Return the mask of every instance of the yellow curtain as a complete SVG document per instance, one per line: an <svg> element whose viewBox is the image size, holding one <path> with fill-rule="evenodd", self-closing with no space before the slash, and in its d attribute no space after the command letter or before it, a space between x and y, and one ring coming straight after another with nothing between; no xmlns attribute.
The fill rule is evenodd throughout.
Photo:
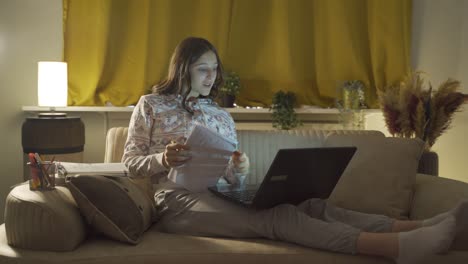
<svg viewBox="0 0 468 264"><path fill-rule="evenodd" d="M200 36L208 39L217 47L226 69L239 73L243 87L237 101L241 105L268 106L275 91L282 90L295 92L300 104L333 106L340 82L357 79L364 82L366 99L369 106L376 107L376 90L400 79L410 70L409 60L411 19L411 0L380 1L374 0L169 0L64 0L65 59L69 64L69 105L103 105L108 102L118 106L134 104L142 94L149 93L149 88L166 75L169 58L177 43L187 36Z"/></svg>

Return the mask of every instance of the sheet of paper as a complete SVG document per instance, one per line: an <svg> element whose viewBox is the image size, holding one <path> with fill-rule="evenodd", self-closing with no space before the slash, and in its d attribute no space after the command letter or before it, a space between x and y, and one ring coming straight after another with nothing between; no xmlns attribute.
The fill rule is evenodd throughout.
<svg viewBox="0 0 468 264"><path fill-rule="evenodd" d="M224 173L230 158L233 152L236 148L236 143L231 141L210 129L203 126L197 125L187 139L186 143L191 149L192 159L182 166L174 169L170 170L168 178L172 181L183 186L187 189L193 192L207 191L207 187L215 185Z"/></svg>
<svg viewBox="0 0 468 264"><path fill-rule="evenodd" d="M62 173L62 175L74 175L78 174L95 175L99 175L119 177L125 177L128 175L128 171L126 167L123 163L82 163L64 162L60 162L58 167L59 173Z"/></svg>

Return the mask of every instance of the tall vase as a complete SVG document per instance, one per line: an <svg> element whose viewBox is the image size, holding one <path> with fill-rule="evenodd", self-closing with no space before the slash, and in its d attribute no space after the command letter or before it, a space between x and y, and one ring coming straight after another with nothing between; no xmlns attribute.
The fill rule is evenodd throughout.
<svg viewBox="0 0 468 264"><path fill-rule="evenodd" d="M424 151L420 159L418 169L418 173L426 174L431 175L438 176L438 155L436 152L430 151Z"/></svg>
<svg viewBox="0 0 468 264"><path fill-rule="evenodd" d="M222 106L226 108L233 108L236 97L233 95L224 94L221 99Z"/></svg>

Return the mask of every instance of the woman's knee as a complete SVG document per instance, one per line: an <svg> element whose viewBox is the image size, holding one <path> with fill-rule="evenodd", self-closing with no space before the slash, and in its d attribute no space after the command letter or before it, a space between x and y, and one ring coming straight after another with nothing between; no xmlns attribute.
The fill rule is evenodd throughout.
<svg viewBox="0 0 468 264"><path fill-rule="evenodd" d="M326 200L318 198L314 198L306 200L298 205L298 209L305 213L311 217L321 219L323 219L323 215L328 204Z"/></svg>
<svg viewBox="0 0 468 264"><path fill-rule="evenodd" d="M282 204L272 208L261 211L255 214L251 223L251 224L258 234L258 235L272 239L283 239L285 232L295 223L297 223L297 216L299 212L296 206L289 204Z"/></svg>
<svg viewBox="0 0 468 264"><path fill-rule="evenodd" d="M297 206L295 206L291 204L281 204L276 206L271 209L277 217L280 216L293 214L297 213L298 209Z"/></svg>

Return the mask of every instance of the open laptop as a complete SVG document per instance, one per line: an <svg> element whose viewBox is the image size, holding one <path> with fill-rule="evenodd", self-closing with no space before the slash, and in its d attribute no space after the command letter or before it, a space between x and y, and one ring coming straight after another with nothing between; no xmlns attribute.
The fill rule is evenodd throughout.
<svg viewBox="0 0 468 264"><path fill-rule="evenodd" d="M228 185L218 185L207 188L215 194L221 197L245 206L260 209L270 208L282 203L297 204L311 198L328 198L346 167L356 151L356 147L335 147L331 148L309 148L287 149L280 149L277 153L261 184L253 186L249 185L242 188L234 188Z"/></svg>

